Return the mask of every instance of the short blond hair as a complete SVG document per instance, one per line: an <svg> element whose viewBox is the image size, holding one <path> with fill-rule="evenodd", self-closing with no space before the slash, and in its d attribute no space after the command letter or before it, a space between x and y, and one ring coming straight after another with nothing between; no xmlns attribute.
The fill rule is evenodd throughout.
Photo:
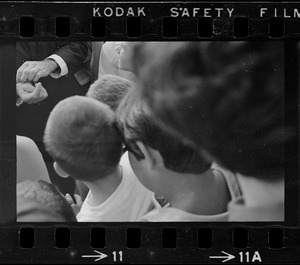
<svg viewBox="0 0 300 265"><path fill-rule="evenodd" d="M101 102L107 104L112 110L116 110L121 100L134 85L134 83L122 77L114 75L103 75L91 85L86 95L88 97L96 99Z"/></svg>

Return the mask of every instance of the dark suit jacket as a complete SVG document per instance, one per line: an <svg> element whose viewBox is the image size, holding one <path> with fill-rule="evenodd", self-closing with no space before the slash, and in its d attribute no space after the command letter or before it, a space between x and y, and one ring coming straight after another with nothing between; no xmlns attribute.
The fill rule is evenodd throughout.
<svg viewBox="0 0 300 265"><path fill-rule="evenodd" d="M91 56L91 44L87 42L64 42L58 41L56 42L18 42L16 46L17 53L16 55L17 65L16 63L18 69L25 61L40 61L44 59L52 54L56 54L60 56L66 62L69 71L69 75L74 74L80 71L82 75L75 75L77 79L81 77L84 78L88 78L88 64L90 60ZM85 75L83 71L83 70L85 70ZM78 80L79 82L82 80Z"/></svg>

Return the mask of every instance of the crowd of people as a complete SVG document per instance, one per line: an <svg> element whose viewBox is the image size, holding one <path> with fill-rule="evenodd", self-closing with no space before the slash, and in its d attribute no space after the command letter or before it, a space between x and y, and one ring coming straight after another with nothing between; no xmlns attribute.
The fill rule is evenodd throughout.
<svg viewBox="0 0 300 265"><path fill-rule="evenodd" d="M283 43L277 42L141 42L67 43L21 43L16 81L17 109L17 222L124 222L131 221L154 222L184 222L269 221L284 221L284 164L284 144L296 137L293 129L284 127L284 54Z"/></svg>

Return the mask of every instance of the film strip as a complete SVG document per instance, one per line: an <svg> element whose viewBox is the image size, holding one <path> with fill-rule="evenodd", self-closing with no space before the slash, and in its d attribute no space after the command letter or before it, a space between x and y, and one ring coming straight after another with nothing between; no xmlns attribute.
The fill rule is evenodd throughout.
<svg viewBox="0 0 300 265"><path fill-rule="evenodd" d="M0 263L176 263L190 264L207 263L250 263L295 264L300 261L300 228L299 127L300 25L300 5L296 2L277 3L259 2L236 3L232 2L166 2L162 3L144 2L125 2L31 3L5 2L0 4L0 62L1 66L0 75L1 102L0 115L1 158L0 173ZM284 221L242 222L90 222L16 222L17 202L16 187L17 183L16 162L16 118L19 114L15 104L16 95L14 89L16 72L17 44L31 42L54 42L58 40L68 42L115 42L128 41L132 42L217 41L282 42L284 51L285 125L295 128L297 136L293 142L285 147L285 177L284 212ZM298 160L296 166L291 156Z"/></svg>
<svg viewBox="0 0 300 265"><path fill-rule="evenodd" d="M229 37L241 38L254 37L258 34L264 35L271 38L282 38L291 34L299 34L298 30L293 32L293 28L286 28L290 31L286 32L285 21L282 17L273 17L264 21L264 25L260 25L254 21L251 21L251 25L249 28L249 19L246 17L235 17L225 28L223 22L217 21L213 21L211 17L200 17L197 22L190 25L194 27L193 32L187 24L182 30L181 25L177 25L182 21L176 17L164 17L161 22L161 36L164 38L172 38L183 37L187 35L195 36L201 38L209 38L220 34ZM36 31L35 24L38 23L38 24L43 23L39 20L36 21L34 17L20 17L20 36L26 38L33 37L37 35L45 35L41 28L36 28L40 31ZM61 38L68 38L71 34L71 22L69 17L57 17L52 28L56 30L51 34ZM143 30L142 19L139 17L128 17L126 20L126 37L135 39L142 37L142 28ZM106 19L102 17L93 17L90 22L90 35L95 38L103 38L107 36ZM253 29L257 26L257 32L253 31L250 34L249 29Z"/></svg>
<svg viewBox="0 0 300 265"><path fill-rule="evenodd" d="M132 3L130 7L120 3L106 3L104 7L96 3L77 3L79 10L69 10L71 4L50 5L45 3L46 10L38 8L38 5L32 3L24 4L20 3L16 4L7 3L2 5L4 15L1 21L1 37L44 38L56 37L67 38L120 38L141 38L146 39L150 38L161 39L170 38L187 39L210 38L216 39L221 38L255 38L259 37L266 38L290 38L299 36L299 11L297 3L262 3L258 5L254 3L248 3L247 7L241 3L218 3L214 4L194 3L184 4L180 2L176 3L170 3L166 2L157 9L158 4L152 3ZM47 11L52 11L51 17Z"/></svg>

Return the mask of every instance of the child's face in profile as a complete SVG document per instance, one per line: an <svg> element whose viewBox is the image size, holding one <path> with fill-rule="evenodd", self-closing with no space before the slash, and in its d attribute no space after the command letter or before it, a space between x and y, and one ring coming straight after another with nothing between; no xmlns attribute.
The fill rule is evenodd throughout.
<svg viewBox="0 0 300 265"><path fill-rule="evenodd" d="M143 159L139 160L137 160L133 153L129 152L128 151L129 160L132 168L135 174L142 184L148 189L152 191L157 195L161 195L160 189L159 186L160 186L159 175L150 164L147 158L147 157Z"/></svg>

